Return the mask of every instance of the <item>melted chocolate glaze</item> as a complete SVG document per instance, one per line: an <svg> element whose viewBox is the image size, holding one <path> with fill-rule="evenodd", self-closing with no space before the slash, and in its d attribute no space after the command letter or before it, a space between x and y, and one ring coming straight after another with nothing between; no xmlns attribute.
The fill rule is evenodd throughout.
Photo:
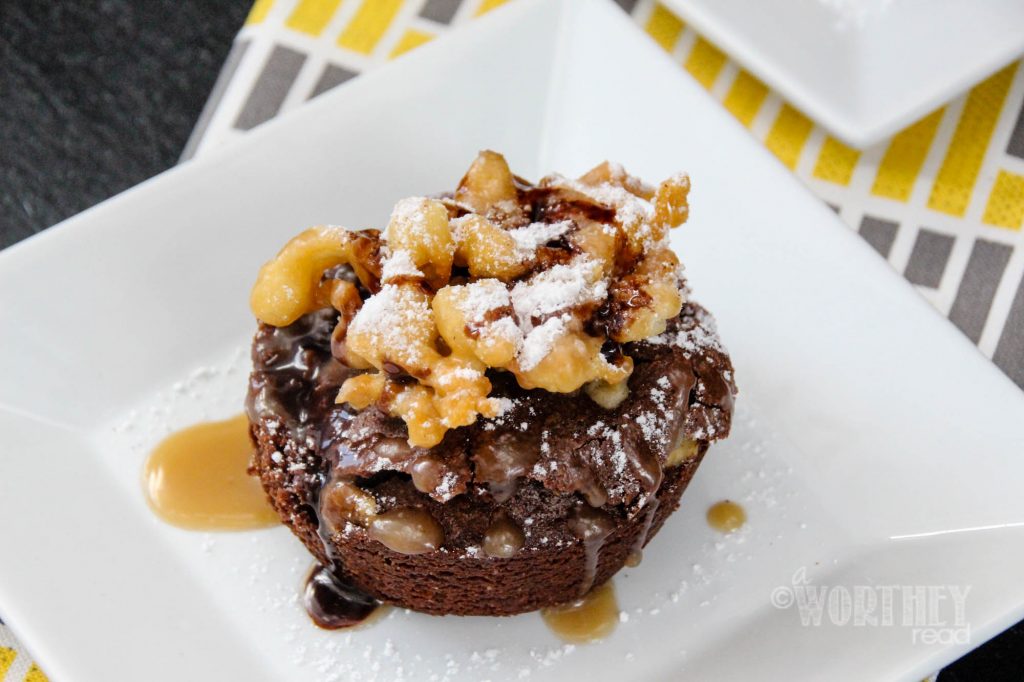
<svg viewBox="0 0 1024 682"><path fill-rule="evenodd" d="M316 625L325 629L338 629L355 626L367 619L378 607L379 603L338 576L328 567L318 566L308 577L303 593L303 603L309 615Z"/></svg>
<svg viewBox="0 0 1024 682"><path fill-rule="evenodd" d="M331 354L331 336L339 315L333 311L320 311L303 317L288 327L260 326L253 344L253 365L246 407L250 421L273 424L275 430L285 430L297 448L305 448L306 453L286 453L290 455L308 456L313 464L295 472L294 487L305 492L302 508L318 518L319 497L328 473L324 460L318 456L321 423L325 414L336 413L336 420L348 419L352 413L334 405L334 399L344 380L355 373L335 360ZM336 568L328 531L319 522L319 532L331 565L318 567L309 576L303 592L303 604L315 624L326 629L337 629L356 625L366 619L379 603L350 583ZM344 277L350 273L343 271L338 275Z"/></svg>

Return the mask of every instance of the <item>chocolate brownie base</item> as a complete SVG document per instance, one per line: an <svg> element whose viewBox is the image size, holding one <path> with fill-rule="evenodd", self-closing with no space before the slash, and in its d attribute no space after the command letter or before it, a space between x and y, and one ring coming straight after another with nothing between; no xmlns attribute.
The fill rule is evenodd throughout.
<svg viewBox="0 0 1024 682"><path fill-rule="evenodd" d="M350 531L333 536L335 563L347 580L368 594L385 602L435 615L512 615L562 603L579 595L587 578L586 553L582 542L559 543L521 552L513 558L492 558L476 552L441 551L417 555L400 554L369 538L364 529L352 526ZM639 514L621 523L601 545L592 581L595 587L605 582L621 569L630 554L650 542L680 502L680 497L696 471L707 448L703 446L695 457L667 471L651 506L654 515ZM303 495L290 488L271 458L286 446L279 434L272 434L257 424L251 431L258 448L254 466L275 510L321 564L331 564L318 530L319 521L312 507L302 502ZM493 511L463 496L441 504L416 491L404 480L394 477L365 488L408 506L426 507L449 533L472 517L485 523ZM532 490L534 496L544 498L544 491ZM516 495L528 498L531 493Z"/></svg>
<svg viewBox="0 0 1024 682"><path fill-rule="evenodd" d="M494 375L494 394L508 399L511 408L501 417L451 431L440 445L429 450L407 446L403 424L371 407L357 414L332 402L338 387L350 373L330 356L330 334L335 319L328 313L313 314L286 328L261 327L255 338L248 410L257 453L252 467L282 519L322 564L332 566L344 579L382 601L434 614L509 615L569 601L611 577L632 553L648 543L677 505L710 443L729 434L734 389L730 359L718 343L710 316L700 307L690 302L662 336L624 348L636 363L625 401L610 410L599 406L583 392L569 395L524 390L506 376ZM320 523L320 489L337 479L351 481L374 498L379 513L404 507L426 511L441 527L445 540L437 550L422 554L401 554L370 538L362 525ZM506 518L525 533L522 548L509 558L491 558L481 549L487 528L496 518ZM572 516L582 509L599 509L612 530L600 543L585 542L573 532ZM413 484L415 465L428 458L444 470L436 485ZM677 466L665 466L669 453L684 440L696 444L696 454ZM494 452L516 454L511 462Z"/></svg>

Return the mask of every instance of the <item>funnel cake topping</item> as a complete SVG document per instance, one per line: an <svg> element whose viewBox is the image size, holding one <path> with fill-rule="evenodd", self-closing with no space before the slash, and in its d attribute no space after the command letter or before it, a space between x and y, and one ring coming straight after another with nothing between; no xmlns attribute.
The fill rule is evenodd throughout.
<svg viewBox="0 0 1024 682"><path fill-rule="evenodd" d="M398 202L384 231L352 231L333 226L313 227L294 238L261 270L250 299L254 314L266 324L282 327L317 309L334 308L340 315L331 342L333 356L349 368L366 371L346 379L336 399L359 410L373 404L406 423L410 445L429 448L440 443L448 430L474 423L480 417L493 418L512 408L507 399L492 397L491 371L511 372L520 387L567 394L585 386L597 404L614 406L623 399L633 364L622 345L662 334L684 304L679 261L667 245L667 231L687 220L689 179L677 174L653 189L614 164L603 163L574 181L554 174L533 185L513 175L502 155L486 150L477 157L453 195L440 198L411 197Z"/></svg>

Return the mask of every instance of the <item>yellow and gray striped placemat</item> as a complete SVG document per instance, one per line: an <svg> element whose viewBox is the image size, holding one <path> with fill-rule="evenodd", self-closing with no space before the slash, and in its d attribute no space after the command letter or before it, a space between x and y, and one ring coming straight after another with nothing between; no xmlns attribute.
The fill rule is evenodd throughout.
<svg viewBox="0 0 1024 682"><path fill-rule="evenodd" d="M30 658L3 623L0 621L0 682L47 682L47 677Z"/></svg>
<svg viewBox="0 0 1024 682"><path fill-rule="evenodd" d="M1020 62L1010 64L970 90L884 142L860 151L837 141L654 0L617 0L618 4L697 81L865 239L1019 385L1024 386L1024 67ZM359 74L415 48L510 0L257 0L241 30L182 158L187 159L243 136L246 131ZM20 648L4 625L0 623L0 682L43 682L47 679Z"/></svg>
<svg viewBox="0 0 1024 682"><path fill-rule="evenodd" d="M1024 68L1014 63L888 140L865 150L855 150L834 139L657 2L650 0L619 0L619 4L697 81L858 232L1013 379L1024 387L1024 239L1021 228L1024 218ZM235 139L251 128L356 75L442 35L447 30L505 3L499 0L258 0L234 47L208 105L185 152L186 158Z"/></svg>

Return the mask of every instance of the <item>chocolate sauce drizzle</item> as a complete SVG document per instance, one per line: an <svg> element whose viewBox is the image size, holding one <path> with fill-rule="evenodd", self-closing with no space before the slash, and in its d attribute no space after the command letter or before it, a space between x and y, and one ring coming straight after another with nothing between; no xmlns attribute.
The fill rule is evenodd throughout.
<svg viewBox="0 0 1024 682"><path fill-rule="evenodd" d="M344 576L340 559L335 553L334 544L331 540L332 527L321 512L320 497L330 477L326 472L320 472L319 483L311 492L309 503L315 512L318 520L317 532L329 561L329 565L317 567L308 577L303 596L303 603L314 624L326 629L338 629L356 626L371 616L380 605L379 601L364 592ZM335 420L348 424L354 414L345 408L333 409ZM317 446L318 454L332 442L318 437Z"/></svg>
<svg viewBox="0 0 1024 682"><path fill-rule="evenodd" d="M333 419L345 422L351 419L351 413L334 405L334 398L343 381L353 374L331 356L331 335L339 316L332 311L321 311L303 317L291 326L276 328L262 325L253 346L254 371L251 378L247 407L249 418L254 421L265 420L285 429L295 443L311 448L319 462L326 463L319 453L323 445L320 430L324 415L331 413ZM327 472L322 468L309 474L314 478L307 487L306 503L319 520L318 530L329 564L317 567L308 577L303 593L303 603L314 624L327 629L338 629L357 625L371 615L380 603L346 580L333 553L330 531L319 513L319 497L327 479Z"/></svg>
<svg viewBox="0 0 1024 682"><path fill-rule="evenodd" d="M379 607L379 602L337 576L335 571L330 567L318 566L310 574L305 585L302 601L307 612L316 625L325 629L339 629L355 626L366 620Z"/></svg>

